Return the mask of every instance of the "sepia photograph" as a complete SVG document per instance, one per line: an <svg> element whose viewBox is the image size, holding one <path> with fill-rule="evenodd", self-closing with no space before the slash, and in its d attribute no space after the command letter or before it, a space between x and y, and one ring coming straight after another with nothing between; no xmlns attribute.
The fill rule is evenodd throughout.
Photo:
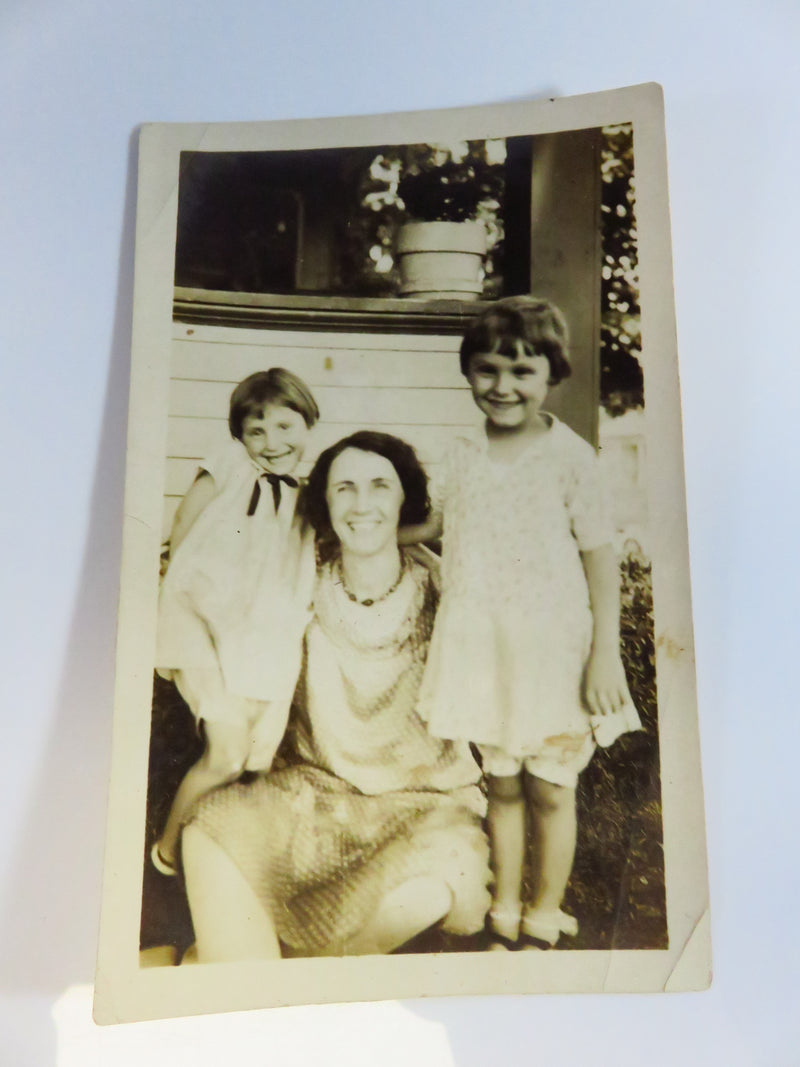
<svg viewBox="0 0 800 1067"><path fill-rule="evenodd" d="M581 98L456 111L315 122L142 128L132 371L112 778L95 1018L100 1022L293 1003L448 993L624 991L703 988L710 980L702 795L699 768L663 124L659 89L653 85Z"/></svg>

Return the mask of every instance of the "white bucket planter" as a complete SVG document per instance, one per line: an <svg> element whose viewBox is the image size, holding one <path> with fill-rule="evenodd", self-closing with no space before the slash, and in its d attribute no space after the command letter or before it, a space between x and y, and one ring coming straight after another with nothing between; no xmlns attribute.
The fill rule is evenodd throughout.
<svg viewBox="0 0 800 1067"><path fill-rule="evenodd" d="M487 248L485 227L481 221L437 222L410 222L403 225L399 231L397 249L401 279L400 294L405 297L421 299L448 299L473 300L479 297L483 288L482 267Z"/></svg>

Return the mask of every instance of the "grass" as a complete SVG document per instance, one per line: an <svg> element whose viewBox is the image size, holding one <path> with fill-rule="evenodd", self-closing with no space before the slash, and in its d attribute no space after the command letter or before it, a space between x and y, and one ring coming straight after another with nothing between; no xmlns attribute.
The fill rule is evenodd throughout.
<svg viewBox="0 0 800 1067"><path fill-rule="evenodd" d="M633 699L642 719L643 731L622 736L610 749L599 750L581 778L578 793L578 843L574 868L566 899L566 907L579 917L582 927L577 939L565 943L577 949L592 948L654 949L667 947L664 867L651 579L650 564L634 553L623 561L621 569L621 627L623 658Z"/></svg>

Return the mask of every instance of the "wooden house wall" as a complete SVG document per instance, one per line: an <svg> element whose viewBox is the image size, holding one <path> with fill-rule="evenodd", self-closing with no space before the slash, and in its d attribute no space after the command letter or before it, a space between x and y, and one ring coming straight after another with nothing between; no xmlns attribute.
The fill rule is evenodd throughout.
<svg viewBox="0 0 800 1067"><path fill-rule="evenodd" d="M170 390L164 518L164 537L168 534L176 507L195 476L198 461L218 449L228 438L227 417L230 394L236 383L253 372L280 365L299 375L312 390L321 411L320 422L314 427L300 473L305 474L320 451L356 429L371 428L398 435L413 444L430 474L434 474L452 434L481 421L458 365L459 335L425 335L249 329L175 324L174 328Z"/></svg>
<svg viewBox="0 0 800 1067"><path fill-rule="evenodd" d="M294 371L309 385L320 407L321 419L312 432L300 473L305 474L321 450L356 429L372 428L395 434L412 443L433 478L449 440L456 432L479 425L481 418L458 366L459 335L286 330L174 324L162 536L167 537L177 505L194 478L198 462L221 447L228 438L227 418L230 393L238 382L251 373L278 365ZM643 430L640 417L605 421L600 434L601 460L620 544L630 535L642 541L646 524L646 496L643 483ZM572 380L567 380L548 399L547 407L580 433L588 420L584 390L572 392Z"/></svg>

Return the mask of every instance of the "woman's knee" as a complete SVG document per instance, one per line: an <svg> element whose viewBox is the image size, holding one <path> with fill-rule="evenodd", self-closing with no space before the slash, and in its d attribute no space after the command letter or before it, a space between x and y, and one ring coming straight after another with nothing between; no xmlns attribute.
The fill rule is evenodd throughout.
<svg viewBox="0 0 800 1067"><path fill-rule="evenodd" d="M445 878L451 894L451 906L441 926L449 932L465 936L479 932L483 927L491 902L489 886L491 879L488 843L482 831L477 828L471 840L465 840L463 847L452 852Z"/></svg>
<svg viewBox="0 0 800 1067"><path fill-rule="evenodd" d="M412 915L418 915L420 919L419 926L420 931L444 918L451 910L453 902L453 892L444 878L434 875L418 875L402 883L388 894L381 903L386 912L405 911Z"/></svg>

